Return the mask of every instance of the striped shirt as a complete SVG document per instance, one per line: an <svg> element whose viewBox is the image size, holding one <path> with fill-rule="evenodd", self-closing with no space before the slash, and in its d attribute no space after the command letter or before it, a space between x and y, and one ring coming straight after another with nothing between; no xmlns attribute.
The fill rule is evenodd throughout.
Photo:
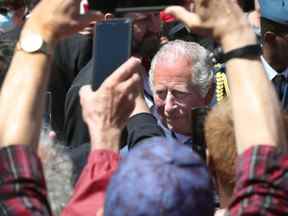
<svg viewBox="0 0 288 216"><path fill-rule="evenodd" d="M45 216L52 215L48 200L45 180L41 163L38 157L30 148L23 145L9 146L0 150L0 216L29 216L31 215L36 216Z"/></svg>
<svg viewBox="0 0 288 216"><path fill-rule="evenodd" d="M284 155L280 153L272 146L257 146L249 149L240 156L237 162L236 185L234 191L233 200L229 207L229 210L226 216L250 215L265 216L288 215L288 154Z"/></svg>

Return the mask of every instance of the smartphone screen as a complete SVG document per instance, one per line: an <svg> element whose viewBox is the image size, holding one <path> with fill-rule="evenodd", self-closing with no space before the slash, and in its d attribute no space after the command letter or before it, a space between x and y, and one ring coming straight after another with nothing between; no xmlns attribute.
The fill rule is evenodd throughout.
<svg viewBox="0 0 288 216"><path fill-rule="evenodd" d="M168 6L175 5L183 5L183 0L88 0L90 8L94 10L99 10L105 12L114 12L118 13L133 12L157 11L158 11L162 10Z"/></svg>
<svg viewBox="0 0 288 216"><path fill-rule="evenodd" d="M97 22L95 30L94 38L93 53L93 90L97 89L107 77L129 58L131 54L132 28L132 23L130 19L112 19L104 21Z"/></svg>

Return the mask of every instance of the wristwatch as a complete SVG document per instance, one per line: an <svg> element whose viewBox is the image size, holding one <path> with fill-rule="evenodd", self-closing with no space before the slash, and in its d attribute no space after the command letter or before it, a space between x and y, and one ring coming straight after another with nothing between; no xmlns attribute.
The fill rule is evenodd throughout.
<svg viewBox="0 0 288 216"><path fill-rule="evenodd" d="M31 32L27 32L27 30L23 36L22 34L16 46L16 50L20 50L25 52L28 53L43 53L47 55L52 55L52 49L49 49L48 45L44 40L41 35L30 31Z"/></svg>

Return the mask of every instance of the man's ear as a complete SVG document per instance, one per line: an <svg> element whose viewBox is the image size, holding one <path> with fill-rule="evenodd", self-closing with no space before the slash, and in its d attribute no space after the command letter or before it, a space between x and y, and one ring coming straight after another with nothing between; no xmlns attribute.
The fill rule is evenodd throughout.
<svg viewBox="0 0 288 216"><path fill-rule="evenodd" d="M274 43L276 39L276 34L272 32L269 31L264 34L264 38L263 39L265 43L270 44L274 44Z"/></svg>

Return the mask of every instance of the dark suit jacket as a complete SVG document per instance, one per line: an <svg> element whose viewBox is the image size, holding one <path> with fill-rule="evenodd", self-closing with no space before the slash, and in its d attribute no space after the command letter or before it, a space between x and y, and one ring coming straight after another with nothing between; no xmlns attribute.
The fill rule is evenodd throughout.
<svg viewBox="0 0 288 216"><path fill-rule="evenodd" d="M89 136L88 129L82 118L82 112L80 102L79 91L82 86L86 85L91 84L92 80L93 66L91 59L88 64L82 69L73 82L70 88L67 93L65 101L65 117L64 126L65 140L67 145L72 147L76 147L84 143L90 142Z"/></svg>
<svg viewBox="0 0 288 216"><path fill-rule="evenodd" d="M92 43L93 39L91 35L74 34L74 35L58 43L58 44L55 50L54 57L51 67L51 76L48 89L52 94L52 125L53 129L59 133L63 132L64 122L64 105L66 94L72 83L74 79L81 70L88 62L92 55Z"/></svg>

